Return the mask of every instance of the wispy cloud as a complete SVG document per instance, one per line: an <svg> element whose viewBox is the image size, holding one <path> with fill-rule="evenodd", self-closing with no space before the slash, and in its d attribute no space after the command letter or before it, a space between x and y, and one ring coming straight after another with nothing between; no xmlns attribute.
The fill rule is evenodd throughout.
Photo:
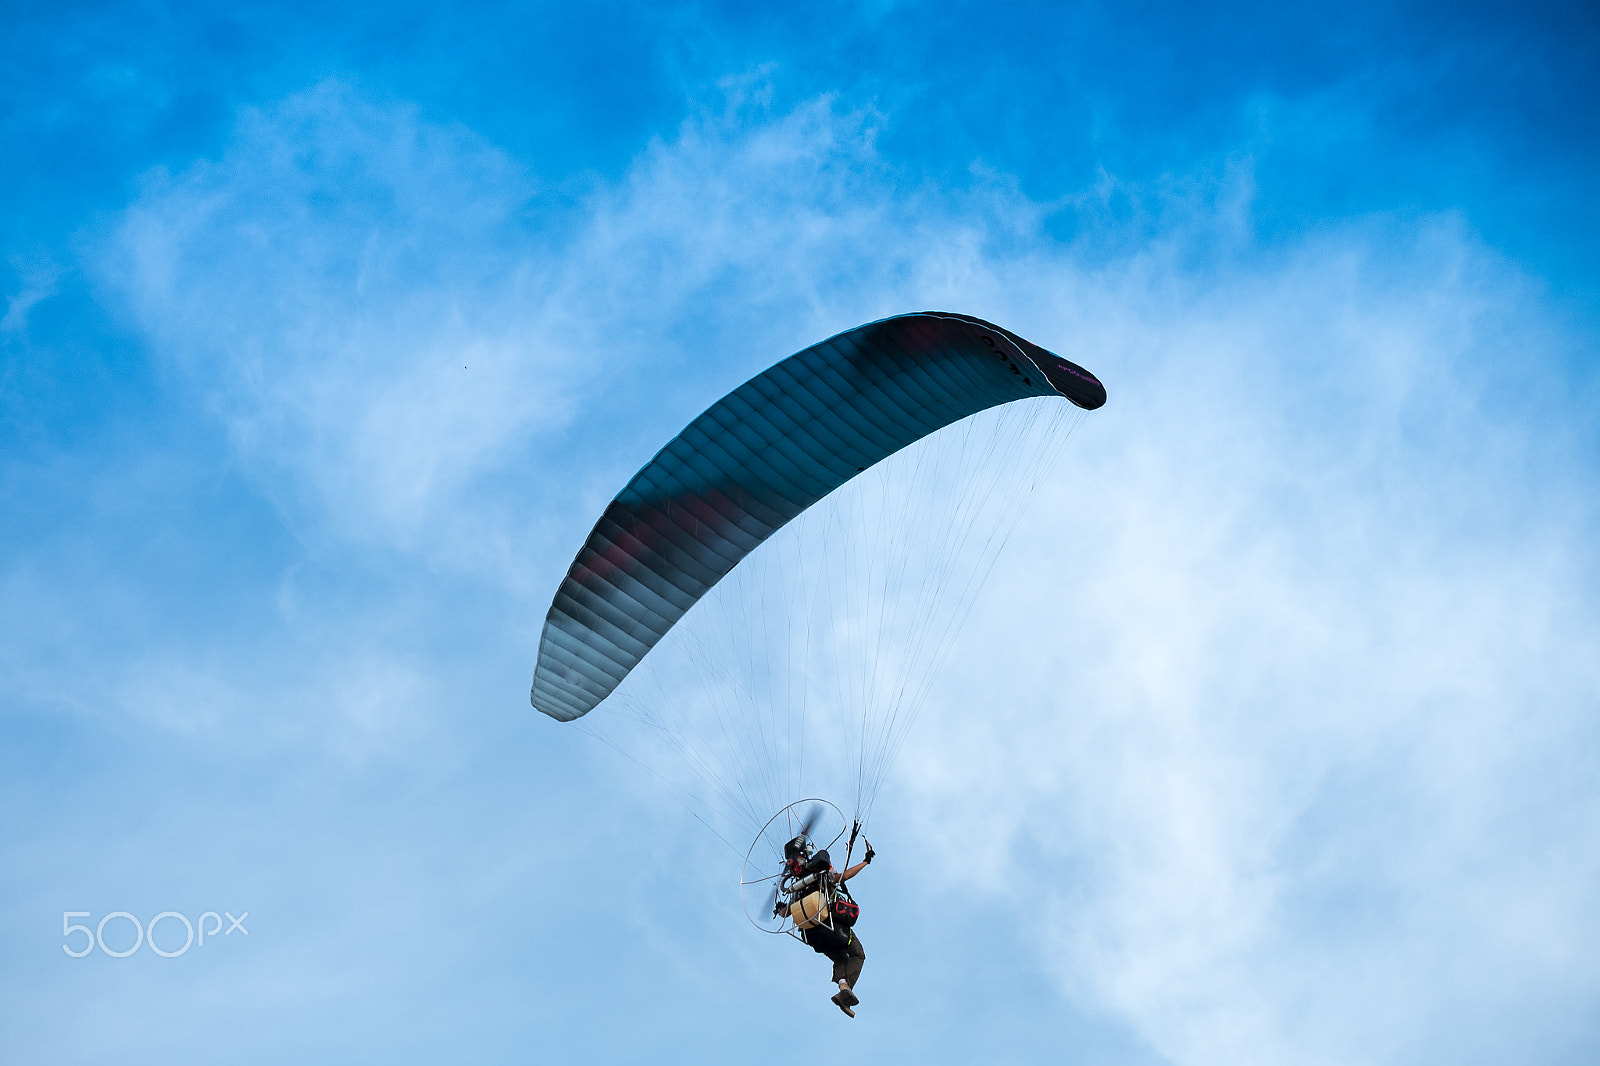
<svg viewBox="0 0 1600 1066"><path fill-rule="evenodd" d="M1048 928L1055 972L1078 1001L1133 1019L1150 1044L1175 1061L1414 1061L1490 1048L1508 1056L1535 1031L1555 1060L1572 1047L1598 975L1569 946L1594 939L1600 866L1582 843L1600 816L1600 791L1585 783L1595 746L1600 673L1582 650L1600 638L1593 588L1588 402L1563 394L1564 368L1578 351L1530 286L1448 219L1330 230L1283 257L1246 264L1202 284L1148 262L1099 290L1113 402L1086 430L993 596L939 730L925 734L930 820L949 838L987 840L984 884L1017 906L1017 921ZM1018 664L1017 629L1037 635Z"/></svg>
<svg viewBox="0 0 1600 1066"><path fill-rule="evenodd" d="M63 272L58 264L49 260L36 260L12 256L12 266L19 278L21 285L17 292L7 297L5 314L0 319L0 334L20 332L25 326L27 317L34 306L56 293Z"/></svg>

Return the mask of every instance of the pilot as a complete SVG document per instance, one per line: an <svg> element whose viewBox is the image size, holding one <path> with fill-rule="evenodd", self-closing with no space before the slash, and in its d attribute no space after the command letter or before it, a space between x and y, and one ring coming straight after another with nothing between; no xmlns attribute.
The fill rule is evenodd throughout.
<svg viewBox="0 0 1600 1066"><path fill-rule="evenodd" d="M793 877L803 878L821 873L818 891L804 896L790 905L789 911L804 942L815 951L828 957L833 963L833 980L838 989L831 999L847 1016L854 1017L859 1000L854 991L866 958L862 944L853 927L860 910L846 889L841 896L838 889L869 865L875 855L869 841L862 861L840 873L834 873L826 848L811 854L810 842L800 836L785 846L786 871ZM826 914L822 910L821 903L828 903Z"/></svg>

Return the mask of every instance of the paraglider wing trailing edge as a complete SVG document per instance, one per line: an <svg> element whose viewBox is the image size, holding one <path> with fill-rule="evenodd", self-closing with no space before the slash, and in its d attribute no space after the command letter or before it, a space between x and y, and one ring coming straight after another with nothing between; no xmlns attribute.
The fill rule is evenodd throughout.
<svg viewBox="0 0 1600 1066"><path fill-rule="evenodd" d="M1031 397L1060 396L1089 411L1105 404L1105 387L1087 370L986 321L954 313L926 312L888 318L847 331L789 357L735 389L691 422L633 477L602 514L556 593L543 629L530 699L536 709L562 722L580 718L602 702L685 613L755 548L805 509L871 466L946 425L992 407Z"/></svg>

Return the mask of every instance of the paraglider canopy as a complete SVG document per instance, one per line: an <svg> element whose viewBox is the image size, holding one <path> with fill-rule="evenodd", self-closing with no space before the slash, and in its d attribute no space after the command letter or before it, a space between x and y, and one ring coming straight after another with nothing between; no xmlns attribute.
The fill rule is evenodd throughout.
<svg viewBox="0 0 1600 1066"><path fill-rule="evenodd" d="M850 330L789 357L731 392L691 422L633 477L602 514L562 582L545 621L530 698L535 709L565 722L582 717L604 700L693 605L774 532L858 474L930 433L985 409L1032 397L1060 396L1089 411L1105 404L1105 389L1089 371L988 322L954 313L926 312L889 318Z"/></svg>

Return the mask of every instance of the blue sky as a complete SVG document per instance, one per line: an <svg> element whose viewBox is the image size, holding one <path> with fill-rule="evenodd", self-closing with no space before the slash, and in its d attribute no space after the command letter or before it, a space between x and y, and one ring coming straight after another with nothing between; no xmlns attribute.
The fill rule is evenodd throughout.
<svg viewBox="0 0 1600 1066"><path fill-rule="evenodd" d="M0 1052L16 1062L736 1061L801 1041L890 1061L1132 1064L1590 1062L1600 1053L1600 656L1597 387L1600 22L1586 5L811 5L802 13L737 5L269 5L216 13L154 3L9 8L0 61L0 244ZM927 307L985 316L1093 369L1111 393L1043 479L873 814L879 860L860 882L868 962L854 1023L827 1004L826 963L744 924L728 853L672 795L603 746L530 712L525 698L545 607L596 513L652 451L709 402L784 355L863 321ZM63 954L60 915L226 911L248 927L175 958Z"/></svg>

